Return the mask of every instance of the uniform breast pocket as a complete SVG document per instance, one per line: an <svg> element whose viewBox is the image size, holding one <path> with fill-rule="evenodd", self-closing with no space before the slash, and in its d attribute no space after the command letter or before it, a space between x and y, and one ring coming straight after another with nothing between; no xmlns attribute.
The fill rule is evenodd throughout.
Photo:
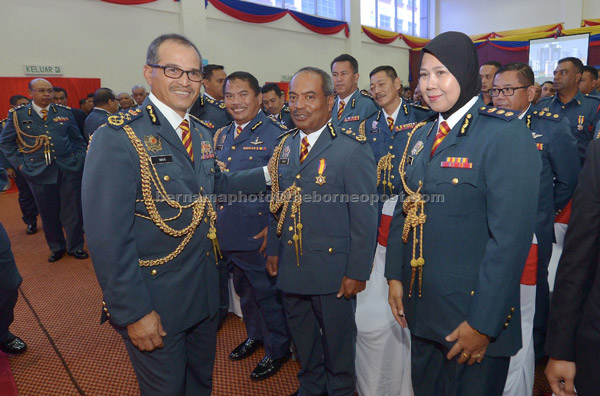
<svg viewBox="0 0 600 396"><path fill-rule="evenodd" d="M156 164L155 167L157 173L160 181L167 189L168 192L170 186L172 186L183 178L183 173L182 169L180 165L176 163L164 163L162 164Z"/></svg>
<svg viewBox="0 0 600 396"><path fill-rule="evenodd" d="M427 198L430 202L434 203L438 213L447 216L464 216L475 210L478 202L477 196L478 174L471 169L441 169L436 180L436 190L435 194Z"/></svg>

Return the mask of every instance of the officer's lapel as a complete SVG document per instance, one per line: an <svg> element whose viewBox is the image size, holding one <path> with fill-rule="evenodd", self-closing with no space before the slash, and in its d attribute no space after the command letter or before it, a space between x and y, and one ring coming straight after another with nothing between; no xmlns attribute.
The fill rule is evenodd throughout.
<svg viewBox="0 0 600 396"><path fill-rule="evenodd" d="M160 124L159 129L157 133L174 148L184 154L191 161L183 144L176 132L166 118L161 113L156 106L153 106L153 110ZM144 104L152 102L149 101L145 101Z"/></svg>
<svg viewBox="0 0 600 396"><path fill-rule="evenodd" d="M298 172L301 166L299 158L300 148L300 142L301 140L299 131L293 134L292 140L290 144L290 161L292 169Z"/></svg>
<svg viewBox="0 0 600 396"><path fill-rule="evenodd" d="M327 149L331 144L331 136L329 133L329 129L326 127L321 133L314 145L310 150L307 157L304 161L300 166L300 171L308 165L317 158L320 158L321 153Z"/></svg>

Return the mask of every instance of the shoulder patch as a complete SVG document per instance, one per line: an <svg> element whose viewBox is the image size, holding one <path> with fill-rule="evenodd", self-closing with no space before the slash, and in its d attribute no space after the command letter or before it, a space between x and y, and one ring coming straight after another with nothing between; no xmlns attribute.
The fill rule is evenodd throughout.
<svg viewBox="0 0 600 396"><path fill-rule="evenodd" d="M558 122L562 119L562 116L556 113L551 113L548 111L540 110L542 111L535 111L532 113L534 117L544 119L550 120Z"/></svg>
<svg viewBox="0 0 600 396"><path fill-rule="evenodd" d="M516 118L520 115L514 112L489 106L483 106L479 108L479 114L484 115L490 116L508 121Z"/></svg>
<svg viewBox="0 0 600 396"><path fill-rule="evenodd" d="M135 111L135 115L130 112L120 112L116 114L109 116L106 123L114 129L118 130L124 125L131 123L132 121L141 117L143 113Z"/></svg>

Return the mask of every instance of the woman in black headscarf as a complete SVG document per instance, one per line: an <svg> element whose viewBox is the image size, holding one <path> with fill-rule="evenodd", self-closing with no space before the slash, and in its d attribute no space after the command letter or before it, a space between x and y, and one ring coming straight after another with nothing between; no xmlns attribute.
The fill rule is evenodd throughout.
<svg viewBox="0 0 600 396"><path fill-rule="evenodd" d="M447 32L436 37L422 50L419 84L423 98L438 115L419 124L412 131L402 157L399 172L406 198L403 205L397 205L389 234L386 259L386 274L390 287L389 301L393 313L400 325L409 325L411 332L412 381L416 396L487 396L502 395L511 356L521 348L521 335L519 307L519 280L530 246L534 227L541 162L532 138L525 125L512 112L486 107L478 96L481 86L477 53L470 37L458 32Z"/></svg>

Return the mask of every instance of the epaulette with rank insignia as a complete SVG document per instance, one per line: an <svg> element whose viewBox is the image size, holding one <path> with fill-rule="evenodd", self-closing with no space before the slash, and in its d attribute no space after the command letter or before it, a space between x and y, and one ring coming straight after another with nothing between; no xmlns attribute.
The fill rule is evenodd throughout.
<svg viewBox="0 0 600 396"><path fill-rule="evenodd" d="M56 106L64 108L68 110L71 110L71 107L65 105L57 104L53 104Z"/></svg>
<svg viewBox="0 0 600 396"><path fill-rule="evenodd" d="M139 108L135 110L130 110L122 112L109 116L107 120L108 125L117 130L123 126L128 124L134 120L142 117L143 113Z"/></svg>
<svg viewBox="0 0 600 396"><path fill-rule="evenodd" d="M365 135L360 133L361 132L357 133L350 129L341 128L342 133L340 134L346 136L355 140L361 143L365 143L367 140Z"/></svg>
<svg viewBox="0 0 600 396"><path fill-rule="evenodd" d="M270 117L267 117L267 118L270 122L278 127L283 130L288 130L287 126L284 125Z"/></svg>
<svg viewBox="0 0 600 396"><path fill-rule="evenodd" d="M5 126L8 119L9 118L5 118L5 119L0 120L0 132L2 127L3 129L4 127Z"/></svg>
<svg viewBox="0 0 600 396"><path fill-rule="evenodd" d="M191 114L189 114L190 118L199 123L205 127L211 130L215 128L214 124L209 121L204 120L200 119L195 116Z"/></svg>
<svg viewBox="0 0 600 396"><path fill-rule="evenodd" d="M410 106L418 109L426 111L430 111L431 109L429 107L417 104L411 103Z"/></svg>
<svg viewBox="0 0 600 396"><path fill-rule="evenodd" d="M362 91L359 92L362 94L362 95L370 98L373 99L373 97L369 94Z"/></svg>
<svg viewBox="0 0 600 396"><path fill-rule="evenodd" d="M219 108L221 109L225 109L226 107L224 102L220 102L219 104Z"/></svg>
<svg viewBox="0 0 600 396"><path fill-rule="evenodd" d="M494 107L487 106L483 106L479 108L479 113L482 115L486 115L509 121L518 117L520 114L509 110L501 109Z"/></svg>
<svg viewBox="0 0 600 396"><path fill-rule="evenodd" d="M28 105L24 104L10 109L9 110L8 112L11 113L24 107Z"/></svg>
<svg viewBox="0 0 600 396"><path fill-rule="evenodd" d="M562 118L559 114L553 113L551 113L547 111L542 110L540 111L534 111L532 114L538 118L546 119L559 122Z"/></svg>

